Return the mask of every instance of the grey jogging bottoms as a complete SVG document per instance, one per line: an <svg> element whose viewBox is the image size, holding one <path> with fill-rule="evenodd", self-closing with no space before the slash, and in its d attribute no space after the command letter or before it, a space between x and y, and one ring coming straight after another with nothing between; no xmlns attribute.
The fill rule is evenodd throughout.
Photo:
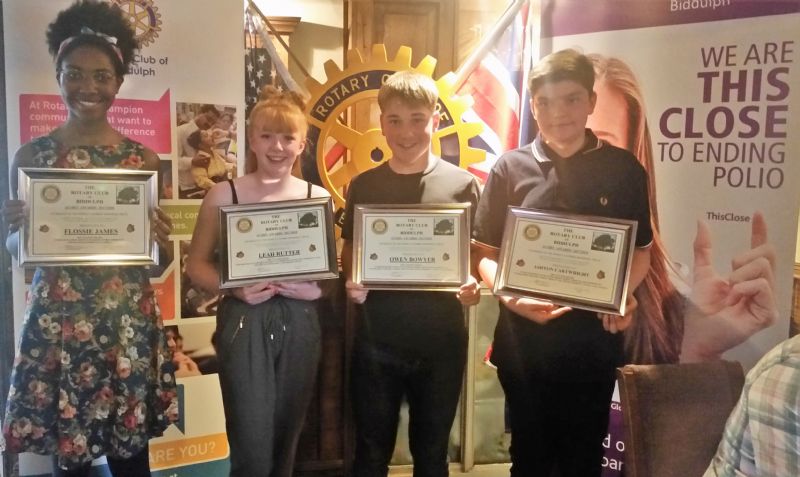
<svg viewBox="0 0 800 477"><path fill-rule="evenodd" d="M313 393L321 350L320 331L315 302L296 300L277 296L261 304L252 306L231 297L226 297L219 307L214 341L220 362L219 376L222 392L230 454L232 477L291 477L296 449L309 403Z"/></svg>

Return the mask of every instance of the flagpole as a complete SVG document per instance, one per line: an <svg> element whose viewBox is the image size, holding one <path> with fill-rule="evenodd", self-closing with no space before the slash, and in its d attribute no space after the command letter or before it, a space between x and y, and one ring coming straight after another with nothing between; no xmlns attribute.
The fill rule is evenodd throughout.
<svg viewBox="0 0 800 477"><path fill-rule="evenodd" d="M472 71L499 39L521 9L526 0L514 0L495 24L491 32L485 37L481 41L474 51L468 57L455 73L455 90L459 89ZM539 0L530 0L533 1L541 1Z"/></svg>

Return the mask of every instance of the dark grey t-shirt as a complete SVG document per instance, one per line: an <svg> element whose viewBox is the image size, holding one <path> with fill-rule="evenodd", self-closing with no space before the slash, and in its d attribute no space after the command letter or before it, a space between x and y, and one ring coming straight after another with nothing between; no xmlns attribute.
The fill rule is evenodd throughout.
<svg viewBox="0 0 800 477"><path fill-rule="evenodd" d="M388 291L371 290L363 307L363 317L359 333L361 339L368 339L374 343L390 347L399 352L415 356L427 356L445 352L464 337L462 307L452 292ZM354 207L358 204L420 204L471 203L470 216L474 215L480 193L478 184L471 174L439 158L433 165L423 172L411 174L397 174L385 163L354 178L349 187L347 203L343 219L342 238L352 241Z"/></svg>

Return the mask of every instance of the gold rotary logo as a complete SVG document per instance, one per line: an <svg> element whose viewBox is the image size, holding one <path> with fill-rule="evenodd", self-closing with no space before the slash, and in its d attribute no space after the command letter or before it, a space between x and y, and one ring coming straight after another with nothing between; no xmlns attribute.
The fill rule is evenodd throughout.
<svg viewBox="0 0 800 477"><path fill-rule="evenodd" d="M252 228L252 222L250 219L246 218L241 218L237 221L236 226L238 231L242 233L246 233L250 231Z"/></svg>
<svg viewBox="0 0 800 477"><path fill-rule="evenodd" d="M524 228L524 235L526 239L531 241L536 240L540 237L541 232L539 226L531 224Z"/></svg>
<svg viewBox="0 0 800 477"><path fill-rule="evenodd" d="M55 185L46 185L41 191L40 195L43 200L48 203L52 203L56 202L60 199L61 193L59 188Z"/></svg>
<svg viewBox="0 0 800 477"><path fill-rule="evenodd" d="M383 219L377 219L372 222L372 226L371 227L374 233L379 235L384 233L388 230L388 226L387 222Z"/></svg>
<svg viewBox="0 0 800 477"><path fill-rule="evenodd" d="M161 30L161 16L157 8L154 4L153 0L111 0L112 3L120 7L120 8L129 20L132 28L141 47L147 46L154 42Z"/></svg>
<svg viewBox="0 0 800 477"><path fill-rule="evenodd" d="M412 49L401 45L393 59L389 61L384 44L372 45L370 59L365 61L357 49L347 51L347 68L341 70L332 59L324 63L327 79L323 85L312 78L307 79L306 86L312 96L305 111L309 124L308 138L310 149L316 151L315 161L323 185L330 193L337 209L345 206L345 188L353 177L382 163L392 155L379 127L363 124L377 106L377 97L380 87L389 76L397 71L410 70L432 77L437 60L427 55L415 66L411 65ZM440 95L437 107L441 117L439 128L432 137L432 151L441 156L443 143L457 147L459 166L464 169L485 159L485 151L469 147L468 140L482 132L483 124L463 122L461 118L472 104L471 97L454 95L455 76L450 72L435 81ZM344 121L346 117L352 118L349 125Z"/></svg>

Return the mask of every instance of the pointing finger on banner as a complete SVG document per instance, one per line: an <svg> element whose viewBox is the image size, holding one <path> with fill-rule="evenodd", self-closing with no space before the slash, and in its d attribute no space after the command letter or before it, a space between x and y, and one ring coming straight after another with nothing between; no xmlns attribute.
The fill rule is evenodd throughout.
<svg viewBox="0 0 800 477"><path fill-rule="evenodd" d="M712 248L710 228L706 222L702 220L697 220L697 231L693 246L694 252L694 265L695 269L702 267L710 267L712 264Z"/></svg>

